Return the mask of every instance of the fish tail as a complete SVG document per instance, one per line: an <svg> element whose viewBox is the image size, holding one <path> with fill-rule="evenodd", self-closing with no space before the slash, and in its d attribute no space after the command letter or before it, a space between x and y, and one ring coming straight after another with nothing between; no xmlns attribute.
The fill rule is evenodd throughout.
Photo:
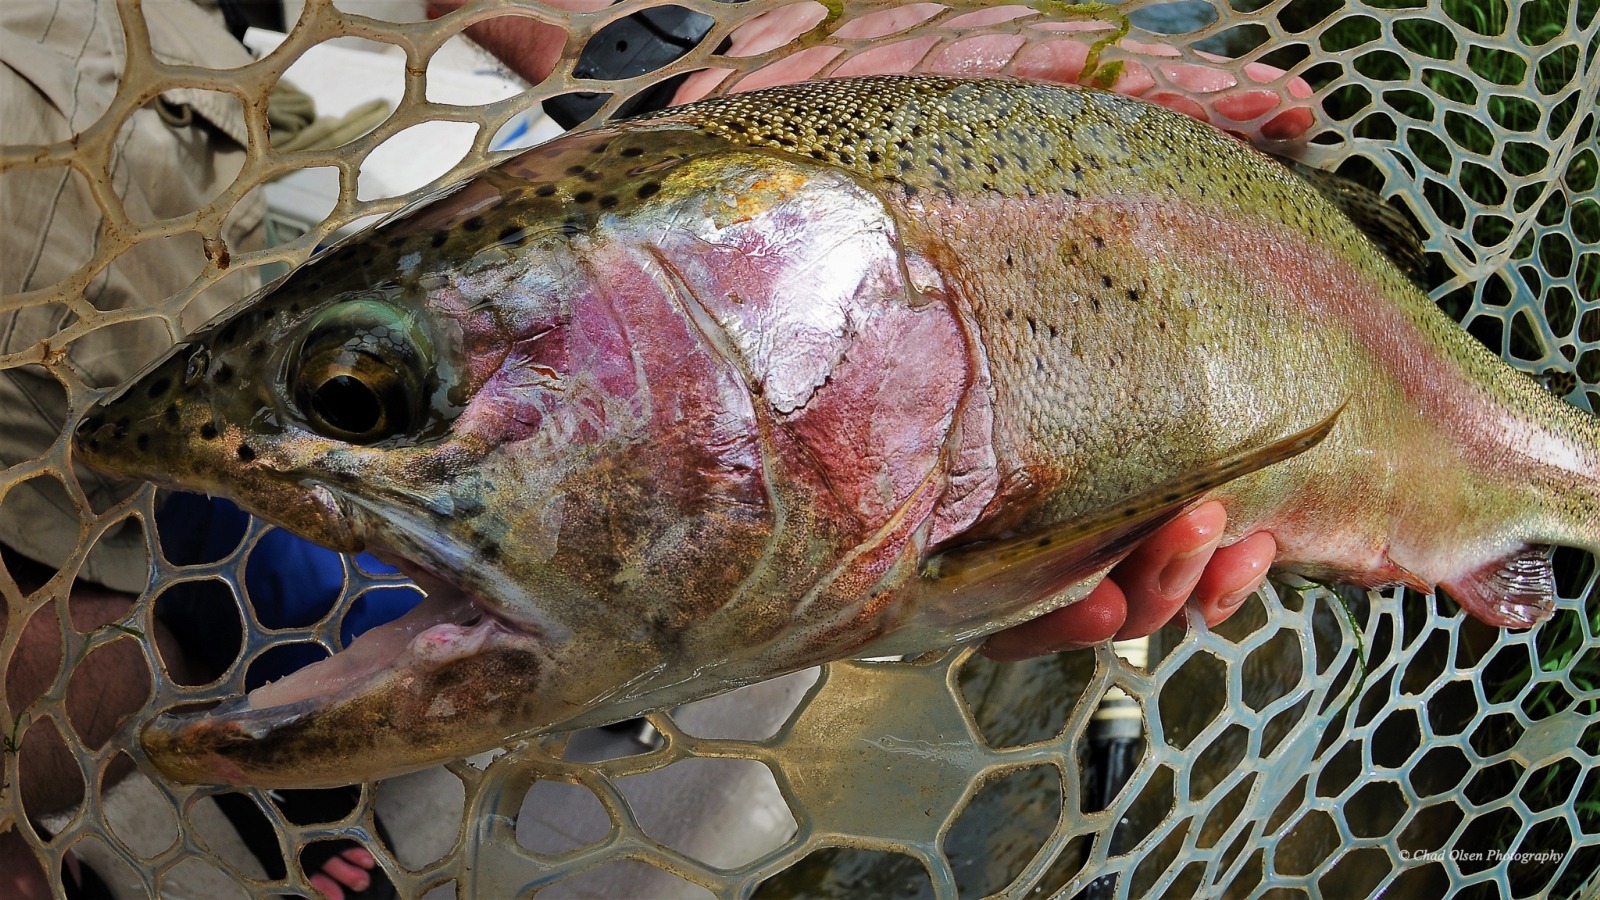
<svg viewBox="0 0 1600 900"><path fill-rule="evenodd" d="M1513 515L1509 532L1521 544L1504 557L1493 559L1440 583L1469 613L1494 626L1527 628L1554 615L1556 601L1556 579L1550 551L1552 545L1580 548L1600 557L1600 418L1545 394L1535 398L1531 408L1540 409L1546 402L1557 408L1552 415L1540 417L1546 440L1535 441L1540 450L1524 459L1532 465L1521 472L1515 462L1490 477L1521 482L1522 488L1507 496L1522 513Z"/></svg>

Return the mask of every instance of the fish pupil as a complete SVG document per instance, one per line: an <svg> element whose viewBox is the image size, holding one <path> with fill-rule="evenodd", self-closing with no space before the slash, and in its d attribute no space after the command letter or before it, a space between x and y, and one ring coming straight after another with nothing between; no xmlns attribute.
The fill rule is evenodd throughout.
<svg viewBox="0 0 1600 900"><path fill-rule="evenodd" d="M371 387L350 375L336 375L326 381L314 391L312 401L315 413L333 427L352 434L363 435L373 431L379 424L383 415L383 403Z"/></svg>

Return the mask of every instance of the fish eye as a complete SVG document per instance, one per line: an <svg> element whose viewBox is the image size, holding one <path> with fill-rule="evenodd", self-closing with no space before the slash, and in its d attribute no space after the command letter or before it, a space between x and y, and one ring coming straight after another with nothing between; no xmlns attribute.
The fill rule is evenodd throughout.
<svg viewBox="0 0 1600 900"><path fill-rule="evenodd" d="M356 444L370 444L413 430L421 424L430 388L432 350L425 331L410 314L381 300L358 300L334 305L311 321L289 377L295 402L311 429L327 437Z"/></svg>

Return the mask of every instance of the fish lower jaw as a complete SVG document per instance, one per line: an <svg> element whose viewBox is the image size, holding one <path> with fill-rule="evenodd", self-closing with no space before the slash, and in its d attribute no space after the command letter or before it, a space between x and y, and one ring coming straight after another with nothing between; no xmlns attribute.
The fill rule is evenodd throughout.
<svg viewBox="0 0 1600 900"><path fill-rule="evenodd" d="M367 631L340 652L250 692L247 697L248 710L261 710L312 701L331 702L350 691L355 691L370 680L424 673L478 653L498 638L526 638L525 634L488 614L467 594L459 592L437 592L398 620Z"/></svg>

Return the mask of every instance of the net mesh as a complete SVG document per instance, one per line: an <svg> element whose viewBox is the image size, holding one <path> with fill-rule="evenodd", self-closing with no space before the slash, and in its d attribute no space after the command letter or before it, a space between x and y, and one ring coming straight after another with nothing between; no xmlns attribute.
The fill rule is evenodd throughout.
<svg viewBox="0 0 1600 900"><path fill-rule="evenodd" d="M697 732L695 706L649 717L663 739L653 749L620 758L588 760L565 735L450 765L442 793L462 824L451 845L401 854L376 836L373 786L349 818L329 825L295 826L262 794L250 792L292 848L340 833L363 836L406 897L452 883L460 896L583 895L602 873L622 873L685 896L1080 894L1087 896L1595 896L1600 866L1600 598L1592 558L1559 550L1556 617L1530 632L1491 631L1462 616L1449 600L1404 592L1358 593L1299 583L1269 585L1215 630L1197 620L1157 633L1147 667L1129 666L1107 647L1003 666L961 649L909 662L843 662L759 696L775 727L759 735ZM634 92L682 72L713 68L741 75L807 46L824 76L856 57L895 45L913 69L950 68L951 48L984 34L1009 72L1061 41L1088 48L1085 81L1115 82L1137 67L1150 78L1146 95L1188 95L1207 117L1268 147L1367 183L1417 220L1426 240L1432 296L1483 341L1581 407L1600 408L1600 209L1596 125L1600 73L1595 0L1297 0L1069 5L1037 0L1002 22L962 20L979 2L918 3L868 39L838 32L896 4L850 0L804 4L809 32L774 50L738 57L741 25L792 5L780 0L673 0L716 21L684 59L636 78L608 84L607 116ZM478 4L435 22L391 23L310 1L283 46L255 64L222 72L168 64L151 53L139 4L117 4L129 52L118 99L72 141L3 149L6 173L78 173L104 213L103 237L74 274L52 286L0 299L0 313L59 303L72 315L36 345L0 358L0 368L42 370L62 386L73 421L103 392L67 354L76 338L129 321L159 322L177 340L188 301L232 272L301 261L343 223L396 209L421 193L366 199L357 191L364 159L392 136L428 119L475 127L472 149L432 187L486 164L494 137L520 110L545 97L596 86L570 74L583 42L609 23L657 3L629 1L594 13ZM37 700L0 702L6 745L0 824L14 825L52 873L68 849L121 859L128 879L154 896L187 868L214 867L260 891L309 888L296 871L284 882L252 882L195 829L199 802L217 791L158 783L148 803L170 811L169 832L130 835L107 822L100 784L119 757L136 756L135 727L160 709L238 694L250 662L283 641L337 647L341 609L310 628L269 632L247 611L242 656L216 683L188 687L171 678L153 641L152 599L179 581L213 580L241 596L245 561L267 527L254 524L237 551L206 567L174 567L156 549L152 490L97 508L75 480L64 433L43 455L0 472L0 497L31 478L55 478L82 518L75 556L32 594L0 576L8 623L0 658L9 659L35 616L59 631L63 664ZM173 86L225 92L242 104L253 150L235 183L195 213L143 223L130 220L107 173L115 141L129 114ZM405 102L373 130L331 150L271 152L262 98L301 52L340 35L400 46L406 55ZM473 108L429 100L429 57L469 24L509 15L557 23L571 35L553 75L515 97ZM338 171L340 197L326 220L285 245L230 257L215 245L223 219L246 192L291 169L322 166ZM149 589L125 619L84 633L71 627L66 590L94 542L129 520L144 529L153 564ZM139 242L195 232L205 240L210 262L186 289L137 309L99 310L84 298L89 282ZM113 645L137 649L152 672L148 702L108 742L92 744L65 712L75 665ZM83 806L50 837L26 823L17 750L37 729L59 734L88 788ZM774 839L738 857L729 841L685 840L635 798L655 778L680 818L748 823L753 794L669 793L708 764L728 783L765 786ZM1092 798L1090 717L1113 688L1134 699L1145 723L1131 778L1107 801ZM518 814L533 797L591 809L591 826L554 841L519 832ZM1263 89L1316 114L1306 141L1285 141L1272 124L1281 111L1226 99ZM1235 71L1234 84L1200 96L1180 86L1186 62ZM346 564L346 597L393 583ZM1303 78L1313 96L1297 97L1289 78Z"/></svg>

